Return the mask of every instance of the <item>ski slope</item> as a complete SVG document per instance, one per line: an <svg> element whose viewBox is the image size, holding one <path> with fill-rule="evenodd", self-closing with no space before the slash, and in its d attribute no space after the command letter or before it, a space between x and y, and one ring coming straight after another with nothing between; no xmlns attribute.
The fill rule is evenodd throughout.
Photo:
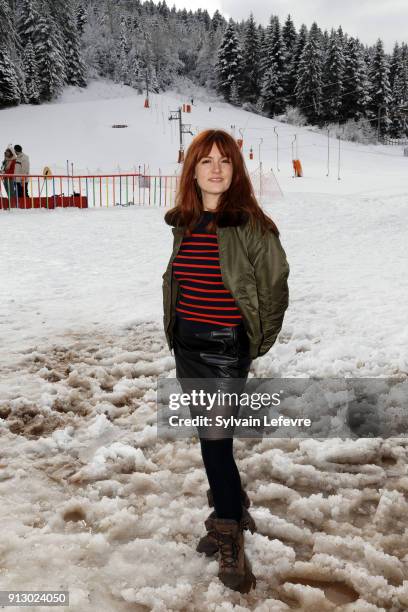
<svg viewBox="0 0 408 612"><path fill-rule="evenodd" d="M207 484L198 445L194 440L166 442L157 438L155 393L157 376L175 376L174 361L163 335L161 281L172 247L172 233L163 221L164 209L121 207L113 209L2 212L0 216L0 401L1 589L69 589L71 611L248 610L279 612L286 610L401 611L408 608L408 498L407 443L403 438L343 440L347 435L323 441L303 439L234 440L237 463L251 499L259 533L246 535L246 545L258 582L256 590L245 596L229 591L217 579L217 561L199 556L194 550L208 512L205 494ZM408 377L406 306L408 295L406 230L408 218L407 160L400 149L342 143L340 181L337 177L336 140L331 143L331 167L327 175L327 136L284 125L207 98L205 92L195 88L193 112L182 117L195 128L243 129L247 169L255 170L260 137L263 167L273 168L286 197L265 207L278 224L291 268L290 304L278 342L268 354L252 362L250 377ZM168 110L188 101L175 92L152 96L152 109L143 109L143 98L130 89L106 82L94 82L86 91L66 90L57 102L37 107L24 106L0 111L0 133L5 144L20 142L31 157L32 172L41 172L44 164L63 173L68 158L77 172L131 171L144 163L152 172L173 173L177 168L178 133L176 123L167 121ZM292 179L291 143L296 132L305 177ZM276 125L280 140L280 172L276 167ZM128 130L113 130L113 123L128 123ZM255 159L247 159L252 145Z"/></svg>
<svg viewBox="0 0 408 612"><path fill-rule="evenodd" d="M373 145L365 146L349 142L342 142L340 152L340 180L338 180L338 139L329 138L329 177L327 173L328 140L326 135L313 133L310 128L291 126L238 109L218 100L208 100L207 94L199 88L184 86L185 96L176 93L150 94L150 109L144 109L144 98L131 88L104 81L93 81L87 89L67 88L57 101L36 107L24 105L3 110L0 114L0 132L4 145L20 143L31 158L31 173L42 174L43 166L49 166L55 174L66 174L66 160L73 163L75 174L91 173L131 172L145 166L154 174L172 174L178 170L177 155L179 144L178 122L168 120L171 111L195 98L191 113L183 113L183 122L190 125L194 134L199 130L210 128L230 129L235 125L235 136L239 139L241 128L244 142L244 154L248 169L252 171L258 167L260 138L264 139L260 150L264 169L273 168L284 192L347 194L401 194L407 192L407 174L408 158L404 158L402 148ZM304 171L301 181L292 178L292 144L296 133L297 139L294 148L295 157L301 160ZM275 126L279 137L278 172L277 165ZM114 124L128 124L128 129L112 129ZM185 133L185 148L194 136ZM254 159L249 159L249 148L253 147Z"/></svg>

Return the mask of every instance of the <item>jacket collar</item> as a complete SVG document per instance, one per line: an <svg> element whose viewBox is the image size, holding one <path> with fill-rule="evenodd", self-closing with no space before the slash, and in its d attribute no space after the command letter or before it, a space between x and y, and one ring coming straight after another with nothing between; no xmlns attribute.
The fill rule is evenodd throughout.
<svg viewBox="0 0 408 612"><path fill-rule="evenodd" d="M249 219L249 215L244 211L240 211L224 210L216 216L217 222L217 227L222 227L237 226L245 224ZM165 222L169 225L175 227L176 229L183 228L180 224L180 214L178 210L168 211L165 216Z"/></svg>

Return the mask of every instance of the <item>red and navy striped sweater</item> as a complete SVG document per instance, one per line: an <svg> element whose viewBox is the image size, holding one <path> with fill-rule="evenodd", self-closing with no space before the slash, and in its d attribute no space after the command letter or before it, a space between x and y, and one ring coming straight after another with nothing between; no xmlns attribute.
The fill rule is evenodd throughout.
<svg viewBox="0 0 408 612"><path fill-rule="evenodd" d="M242 323L242 315L231 294L224 286L220 270L217 234L208 232L205 227L215 214L209 211L204 211L202 216L191 236L184 236L178 253L172 264L174 277L178 280L180 287L179 297L176 306L176 317L183 320L183 322L190 321L190 327L197 329L214 329L220 326L236 326Z"/></svg>

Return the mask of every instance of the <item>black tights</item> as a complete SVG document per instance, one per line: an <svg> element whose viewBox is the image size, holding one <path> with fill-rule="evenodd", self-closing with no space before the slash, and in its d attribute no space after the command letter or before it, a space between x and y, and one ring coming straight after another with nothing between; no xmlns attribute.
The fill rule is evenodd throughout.
<svg viewBox="0 0 408 612"><path fill-rule="evenodd" d="M233 519L239 521L242 515L241 486L241 481L239 472L233 456L233 438L227 438L215 440L205 439L200 439L201 449L204 464L208 480L213 496L215 510L218 518L224 518Z"/></svg>

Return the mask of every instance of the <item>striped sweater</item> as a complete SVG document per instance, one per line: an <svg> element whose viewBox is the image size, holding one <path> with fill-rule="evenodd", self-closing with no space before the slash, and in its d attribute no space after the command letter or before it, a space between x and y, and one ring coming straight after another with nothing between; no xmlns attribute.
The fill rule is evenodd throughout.
<svg viewBox="0 0 408 612"><path fill-rule="evenodd" d="M179 297L176 306L176 318L183 320L184 326L188 320L192 329L214 329L220 326L236 326L242 323L242 315L231 294L225 287L222 278L220 269L217 234L208 232L205 227L215 214L209 211L204 211L202 216L191 236L184 236L178 253L173 262L173 275L178 280L180 287Z"/></svg>

